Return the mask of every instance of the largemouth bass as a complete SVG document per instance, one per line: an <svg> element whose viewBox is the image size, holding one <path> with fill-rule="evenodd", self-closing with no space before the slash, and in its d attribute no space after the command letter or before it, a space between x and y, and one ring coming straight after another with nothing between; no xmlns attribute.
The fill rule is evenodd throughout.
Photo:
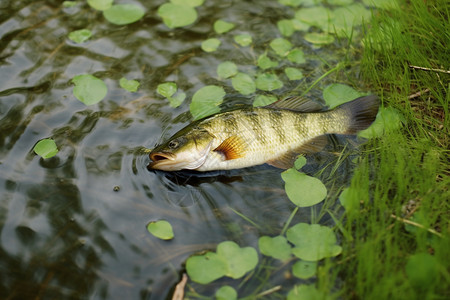
<svg viewBox="0 0 450 300"><path fill-rule="evenodd" d="M326 134L355 134L359 131L367 128L374 121L378 111L379 101L376 96L371 95L358 98L328 111L324 111L322 106L314 102L297 97L291 97L264 107L247 107L226 112L216 114L194 122L182 129L162 144L153 149L150 153L151 162L149 168L167 171L176 171L184 169L200 171L227 170L247 167L267 163L279 168L290 168L299 154L317 152L321 150L327 141Z"/></svg>

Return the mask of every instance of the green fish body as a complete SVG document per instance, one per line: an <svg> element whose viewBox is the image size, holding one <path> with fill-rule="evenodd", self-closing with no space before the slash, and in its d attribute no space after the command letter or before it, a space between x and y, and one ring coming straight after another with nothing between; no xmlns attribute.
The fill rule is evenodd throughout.
<svg viewBox="0 0 450 300"><path fill-rule="evenodd" d="M165 143L152 150L150 168L171 171L186 169L199 171L226 170L248 167L267 163L280 168L290 168L299 154L320 151L326 143L326 134L355 134L359 131L367 128L374 121L378 111L379 101L376 96L364 96L327 111L322 111L323 107L313 102L294 97L279 101L265 107L247 107L214 115L192 123L178 132Z"/></svg>

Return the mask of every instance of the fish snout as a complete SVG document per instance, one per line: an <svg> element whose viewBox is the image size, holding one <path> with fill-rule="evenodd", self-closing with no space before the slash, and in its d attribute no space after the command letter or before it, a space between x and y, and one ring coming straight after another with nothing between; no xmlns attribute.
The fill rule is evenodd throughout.
<svg viewBox="0 0 450 300"><path fill-rule="evenodd" d="M173 161L175 158L173 154L169 153L160 152L156 152L154 153L150 153L150 159L154 162L160 162L165 160L169 160Z"/></svg>

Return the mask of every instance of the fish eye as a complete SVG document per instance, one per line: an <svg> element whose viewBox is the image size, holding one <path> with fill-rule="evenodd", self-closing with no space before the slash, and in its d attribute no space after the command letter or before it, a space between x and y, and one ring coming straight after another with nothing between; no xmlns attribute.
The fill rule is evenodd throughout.
<svg viewBox="0 0 450 300"><path fill-rule="evenodd" d="M179 143L178 141L174 140L173 140L169 142L168 146L170 149L174 149L178 147Z"/></svg>

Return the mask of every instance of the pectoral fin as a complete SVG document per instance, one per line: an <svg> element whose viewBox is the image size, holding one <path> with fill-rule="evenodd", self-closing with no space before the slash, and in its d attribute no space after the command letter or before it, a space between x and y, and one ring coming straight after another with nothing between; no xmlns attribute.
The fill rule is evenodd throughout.
<svg viewBox="0 0 450 300"><path fill-rule="evenodd" d="M214 151L219 152L223 154L226 160L230 160L238 158L243 157L245 153L246 144L244 140L240 137L236 136L231 136L223 141L218 147L214 149Z"/></svg>
<svg viewBox="0 0 450 300"><path fill-rule="evenodd" d="M321 151L325 146L328 142L328 139L326 135L323 135L310 140L306 143L297 148L290 151L284 154L273 160L267 162L268 164L278 168L285 169L291 168L294 164L295 161L300 154L306 154L315 153Z"/></svg>

